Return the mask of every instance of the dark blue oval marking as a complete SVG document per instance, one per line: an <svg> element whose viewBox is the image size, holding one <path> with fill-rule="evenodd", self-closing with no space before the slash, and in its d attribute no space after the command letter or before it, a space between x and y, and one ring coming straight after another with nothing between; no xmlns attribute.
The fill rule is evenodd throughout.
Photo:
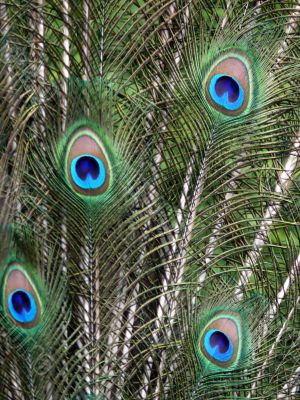
<svg viewBox="0 0 300 400"><path fill-rule="evenodd" d="M22 289L18 289L11 293L8 298L8 307L11 314L14 319L19 322L24 323L28 323L33 322L37 315L37 306L34 297L28 292Z"/></svg>
<svg viewBox="0 0 300 400"><path fill-rule="evenodd" d="M231 341L225 333L219 330L212 329L208 331L205 335L204 342L204 347L209 356L220 362L226 362L230 361L233 355L234 351L233 346Z"/></svg>
<svg viewBox="0 0 300 400"><path fill-rule="evenodd" d="M71 175L73 180L76 185L82 189L98 189L104 184L106 177L106 173L104 164L98 157L88 154L84 154L79 156L72 160L71 167Z"/></svg>
<svg viewBox="0 0 300 400"><path fill-rule="evenodd" d="M235 111L239 109L242 105L245 97L243 88L236 79L228 75L222 74L216 74L211 80L209 86L209 92L212 99L215 103L230 111Z"/></svg>

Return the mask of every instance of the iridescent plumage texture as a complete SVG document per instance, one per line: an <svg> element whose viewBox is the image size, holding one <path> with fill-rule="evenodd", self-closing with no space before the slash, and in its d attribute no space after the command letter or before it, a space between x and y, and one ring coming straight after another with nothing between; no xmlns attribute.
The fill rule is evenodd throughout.
<svg viewBox="0 0 300 400"><path fill-rule="evenodd" d="M300 399L300 162L300 0L33 0L0 1L0 199L0 399L7 400L163 400Z"/></svg>

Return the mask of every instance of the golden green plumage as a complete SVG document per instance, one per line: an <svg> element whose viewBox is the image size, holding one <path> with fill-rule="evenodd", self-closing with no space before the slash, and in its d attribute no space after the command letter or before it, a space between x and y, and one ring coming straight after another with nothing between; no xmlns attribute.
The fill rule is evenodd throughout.
<svg viewBox="0 0 300 400"><path fill-rule="evenodd" d="M14 0L0 3L1 28L0 85L1 224L0 307L0 398L17 400L138 399L296 399L299 395L299 243L299 212L300 70L299 47L300 5L298 1L126 0L111 1L89 0Z"/></svg>

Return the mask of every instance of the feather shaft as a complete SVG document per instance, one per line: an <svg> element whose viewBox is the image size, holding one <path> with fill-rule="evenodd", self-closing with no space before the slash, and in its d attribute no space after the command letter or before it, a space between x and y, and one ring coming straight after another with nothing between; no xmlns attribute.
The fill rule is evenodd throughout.
<svg viewBox="0 0 300 400"><path fill-rule="evenodd" d="M280 392L277 396L277 400L282 399L287 400L291 400L295 398L294 395L296 395L299 391L299 385L300 371L300 367L297 367L295 371L289 381L285 384Z"/></svg>
<svg viewBox="0 0 300 400"><path fill-rule="evenodd" d="M240 300L242 297L242 288L246 286L252 275L252 268L258 260L262 249L267 241L268 234L272 226L274 220L278 214L281 204L281 200L274 200L269 205L265 211L262 223L253 243L253 249L248 254L243 265L243 270L235 292L235 294ZM274 191L276 195L284 195L288 189L292 182L292 176L295 171L299 157L300 137L300 129L297 134L283 169L279 174L277 183Z"/></svg>
<svg viewBox="0 0 300 400"><path fill-rule="evenodd" d="M287 24L285 30L285 34L286 36L281 45L278 51L278 56L275 63L274 68L279 68L280 64L285 56L287 49L288 49L291 37L296 33L300 18L300 1L298 0L296 5L295 6L293 11L290 16Z"/></svg>
<svg viewBox="0 0 300 400"><path fill-rule="evenodd" d="M70 76L70 33L69 29L70 19L69 15L70 11L69 2L68 0L63 0L62 4L63 14L63 53L62 60L63 64L62 69L62 83L61 87L62 95L62 101L61 105L62 111L62 131L65 131L66 127L66 123L68 104L68 80Z"/></svg>
<svg viewBox="0 0 300 400"><path fill-rule="evenodd" d="M251 398L252 394L253 395L259 381L263 376L265 370L268 364L268 362L274 353L276 349L276 347L287 330L288 328L289 322L293 316L297 305L300 301L300 296L296 299L296 303L295 305L290 311L280 330L277 335L276 338L269 351L267 357L262 365L262 366L255 380L252 384L251 388L251 392L248 393L247 398Z"/></svg>

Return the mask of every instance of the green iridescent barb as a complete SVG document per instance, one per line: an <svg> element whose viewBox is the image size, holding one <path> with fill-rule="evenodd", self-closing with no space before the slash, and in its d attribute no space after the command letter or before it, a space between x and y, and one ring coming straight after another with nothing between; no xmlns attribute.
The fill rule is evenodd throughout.
<svg viewBox="0 0 300 400"><path fill-rule="evenodd" d="M300 132L300 2L296 0L174 0L34 0L0 1L0 158L1 168L0 191L0 398L4 400L123 400L295 399L300 396L299 311L300 220L299 166Z"/></svg>

